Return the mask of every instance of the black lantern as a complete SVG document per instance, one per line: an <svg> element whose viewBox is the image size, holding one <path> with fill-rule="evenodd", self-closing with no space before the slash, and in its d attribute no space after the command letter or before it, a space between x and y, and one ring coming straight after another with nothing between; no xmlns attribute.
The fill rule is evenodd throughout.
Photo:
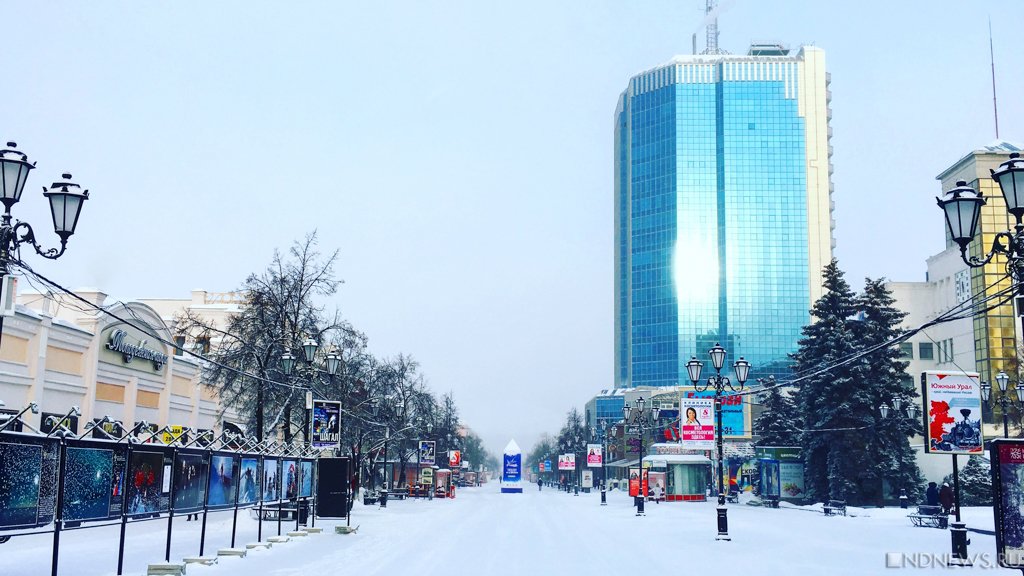
<svg viewBox="0 0 1024 576"><path fill-rule="evenodd" d="M726 350L717 342L715 346L710 349L708 353L711 358L713 366L717 371L720 371L724 365L724 362L726 354Z"/></svg>
<svg viewBox="0 0 1024 576"><path fill-rule="evenodd" d="M286 376L290 376L293 372L295 360L293 356L287 351L282 354L281 359L281 366L283 371Z"/></svg>
<svg viewBox="0 0 1024 576"><path fill-rule="evenodd" d="M302 345L303 352L307 363L312 363L315 357L315 354L318 348L318 343L311 338L307 338Z"/></svg>
<svg viewBox="0 0 1024 576"><path fill-rule="evenodd" d="M74 234L84 201L88 199L88 191L83 191L79 185L70 181L72 175L65 172L62 176L64 181L54 182L49 189L44 187L44 196L49 199L55 233L61 238L62 243L66 243L67 239Z"/></svg>
<svg viewBox="0 0 1024 576"><path fill-rule="evenodd" d="M966 181L956 181L956 187L948 192L944 199L936 198L937 203L944 211L946 221L952 240L958 244L963 252L976 234L980 216L981 208L986 202L979 192L967 186Z"/></svg>
<svg viewBox="0 0 1024 576"><path fill-rule="evenodd" d="M1020 157L1019 153L1015 152L1010 154L1010 158L996 169L990 170L991 176L999 185L1005 200L1008 211L1015 216L1018 225L1020 224L1024 215L1024 161Z"/></svg>
<svg viewBox="0 0 1024 576"><path fill-rule="evenodd" d="M326 356L326 365L327 371L330 376L335 376L339 371L341 363L341 357L333 350Z"/></svg>
<svg viewBox="0 0 1024 576"><path fill-rule="evenodd" d="M745 383L748 377L750 367L750 363L741 356L740 359L735 362L733 366L737 381L741 384Z"/></svg>
<svg viewBox="0 0 1024 576"><path fill-rule="evenodd" d="M4 204L6 211L10 212L11 207L19 201L25 185L29 171L35 168L34 163L29 163L25 154L14 148L18 145L14 142L6 142L8 149L0 150L0 201Z"/></svg>
<svg viewBox="0 0 1024 576"><path fill-rule="evenodd" d="M703 365L703 363L694 356L692 356L690 361L686 362L686 366L690 380L695 383L699 381Z"/></svg>

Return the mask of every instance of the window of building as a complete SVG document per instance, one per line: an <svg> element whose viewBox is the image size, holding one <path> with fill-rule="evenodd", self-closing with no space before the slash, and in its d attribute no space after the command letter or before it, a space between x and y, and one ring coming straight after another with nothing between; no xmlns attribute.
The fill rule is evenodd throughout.
<svg viewBox="0 0 1024 576"><path fill-rule="evenodd" d="M196 347L203 355L207 355L210 351L210 337L198 337L196 343Z"/></svg>
<svg viewBox="0 0 1024 576"><path fill-rule="evenodd" d="M174 338L174 347L175 345L174 354L176 356L183 356L183 350L186 340L185 335L176 335Z"/></svg>
<svg viewBox="0 0 1024 576"><path fill-rule="evenodd" d="M918 348L919 354L919 358L923 360L930 360L934 359L934 350L932 342L920 342Z"/></svg>
<svg viewBox="0 0 1024 576"><path fill-rule="evenodd" d="M906 342L900 344L900 350L902 358L913 359L913 347L912 343Z"/></svg>

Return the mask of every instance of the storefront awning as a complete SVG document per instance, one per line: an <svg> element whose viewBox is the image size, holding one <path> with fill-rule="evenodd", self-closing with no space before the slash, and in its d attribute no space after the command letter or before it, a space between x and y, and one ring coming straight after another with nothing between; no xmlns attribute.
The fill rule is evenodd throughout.
<svg viewBox="0 0 1024 576"><path fill-rule="evenodd" d="M643 457L644 462L663 462L667 464L711 464L711 460L704 456L696 455L667 454L665 455L651 455Z"/></svg>
<svg viewBox="0 0 1024 576"><path fill-rule="evenodd" d="M622 468L634 466L638 466L638 460L634 459L632 460L626 459L623 459L608 463L606 466L609 467Z"/></svg>

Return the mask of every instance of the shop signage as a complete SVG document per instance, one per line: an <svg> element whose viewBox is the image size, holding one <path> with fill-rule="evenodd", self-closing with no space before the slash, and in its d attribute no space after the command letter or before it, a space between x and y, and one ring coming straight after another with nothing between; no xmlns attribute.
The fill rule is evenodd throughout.
<svg viewBox="0 0 1024 576"><path fill-rule="evenodd" d="M928 371L921 375L925 412L925 452L936 454L983 454L983 439L981 423L982 410L979 373Z"/></svg>
<svg viewBox="0 0 1024 576"><path fill-rule="evenodd" d="M168 360L168 355L156 350L146 347L147 341L144 339L138 339L136 343L133 343L128 332L121 329L115 329L110 334L105 348L122 356L123 360L126 364L130 364L135 358L152 361L155 370L159 371Z"/></svg>

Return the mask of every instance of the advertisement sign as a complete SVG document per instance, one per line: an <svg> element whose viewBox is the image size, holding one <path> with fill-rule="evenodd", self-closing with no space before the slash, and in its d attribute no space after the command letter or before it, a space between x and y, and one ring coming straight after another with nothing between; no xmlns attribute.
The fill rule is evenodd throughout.
<svg viewBox="0 0 1024 576"><path fill-rule="evenodd" d="M521 480L521 454L505 454L503 457L503 481L508 482L517 482Z"/></svg>
<svg viewBox="0 0 1024 576"><path fill-rule="evenodd" d="M184 444L188 442L187 434L184 434L185 431L183 426L178 425L169 426L169 431L164 431L161 436L161 439L164 444L170 444L173 442L177 441Z"/></svg>
<svg viewBox="0 0 1024 576"><path fill-rule="evenodd" d="M779 463L779 475L780 497L784 499L791 499L802 500L804 497L804 467L803 462L787 462L783 461Z"/></svg>
<svg viewBox="0 0 1024 576"><path fill-rule="evenodd" d="M422 465L435 465L435 441L427 441L421 440L419 443L419 463Z"/></svg>
<svg viewBox="0 0 1024 576"><path fill-rule="evenodd" d="M601 467L603 463L602 445L598 444L587 444L587 467Z"/></svg>
<svg viewBox="0 0 1024 576"><path fill-rule="evenodd" d="M543 462L539 462L538 465L538 471L540 472L544 472L545 470L545 463Z"/></svg>
<svg viewBox="0 0 1024 576"><path fill-rule="evenodd" d="M631 467L629 470L629 495L635 497L636 497L642 494L646 495L648 491L648 469L642 469L642 479L641 476L641 468L637 467Z"/></svg>
<svg viewBox="0 0 1024 576"><path fill-rule="evenodd" d="M312 448L319 449L339 448L341 432L340 414L341 402L314 400L312 410L310 443Z"/></svg>
<svg viewBox="0 0 1024 576"><path fill-rule="evenodd" d="M315 474L318 480L315 486L316 500L315 513L317 517L326 518L338 518L345 517L349 512L349 499L351 491L350 481L352 477L351 461L347 458L319 458L316 462L316 470Z"/></svg>
<svg viewBox="0 0 1024 576"><path fill-rule="evenodd" d="M762 497L767 497L780 498L780 464L778 460L761 459L761 469L759 477L759 492Z"/></svg>
<svg viewBox="0 0 1024 576"><path fill-rule="evenodd" d="M715 425L714 400L710 398L691 398L684 395L680 400L680 437L682 445L689 449L698 450L712 450L715 446Z"/></svg>
<svg viewBox="0 0 1024 576"><path fill-rule="evenodd" d="M1000 566L1008 568L1024 568L1024 492L1024 440L998 438L991 443L990 454L993 477L996 550Z"/></svg>
<svg viewBox="0 0 1024 576"><path fill-rule="evenodd" d="M553 471L554 469L550 460L545 460L543 464L544 464L544 467L545 471Z"/></svg>
<svg viewBox="0 0 1024 576"><path fill-rule="evenodd" d="M589 470L582 470L581 488L593 488L593 471Z"/></svg>
<svg viewBox="0 0 1024 576"><path fill-rule="evenodd" d="M240 481L238 495L238 503L242 505L255 503L259 499L260 493L260 483L258 466L259 462L256 457L241 457L239 477Z"/></svg>
<svg viewBox="0 0 1024 576"><path fill-rule="evenodd" d="M921 374L925 412L925 452L936 454L981 454L983 450L983 438L981 426L982 409L979 377L978 373L943 371L928 371Z"/></svg>
<svg viewBox="0 0 1024 576"><path fill-rule="evenodd" d="M575 454L562 454L558 456L558 469L561 470L573 471L576 469L575 460Z"/></svg>
<svg viewBox="0 0 1024 576"><path fill-rule="evenodd" d="M723 437L727 439L750 438L752 426L750 424L750 405L744 401L744 397L737 395L723 395L721 399ZM690 388L682 392L682 399L694 399L701 398L711 400L713 405L714 390L710 389L700 393ZM685 409L680 407L680 422L686 421ZM711 422L711 426L715 426L717 422ZM701 424L706 423L701 418Z"/></svg>
<svg viewBox="0 0 1024 576"><path fill-rule="evenodd" d="M207 506L212 507L226 506L235 504L235 496L237 489L237 476L235 468L235 458L229 454L213 454L210 459L209 487L207 493Z"/></svg>
<svg viewBox="0 0 1024 576"><path fill-rule="evenodd" d="M434 474L434 470L431 468L426 468L421 470L420 477L420 482L426 484L431 484L433 480Z"/></svg>
<svg viewBox="0 0 1024 576"><path fill-rule="evenodd" d="M449 463L449 467L455 469L461 467L461 452L457 450L452 450L448 452Z"/></svg>

